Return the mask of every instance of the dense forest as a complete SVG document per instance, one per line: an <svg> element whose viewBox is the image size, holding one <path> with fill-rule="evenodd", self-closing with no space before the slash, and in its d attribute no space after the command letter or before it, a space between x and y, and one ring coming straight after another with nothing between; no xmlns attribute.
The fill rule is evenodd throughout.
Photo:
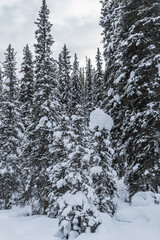
<svg viewBox="0 0 160 240"><path fill-rule="evenodd" d="M160 189L160 15L160 0L100 0L102 6L100 21L102 28L104 51L102 55L98 47L95 58L96 68L92 66L91 58L86 57L86 67L80 67L77 54L74 55L74 60L72 64L70 53L65 43L57 61L54 57L51 50L54 40L51 34L52 25L49 19L49 9L45 0L43 0L36 23L35 42L35 51L33 55L27 43L23 50L23 59L20 70L16 68L16 52L10 43L5 53L5 61L1 64L0 75L0 209L9 209L15 205L31 205L33 214L40 214L59 219L59 232L62 239L69 239L72 233L76 236L87 231L94 232L101 223L100 212L113 216L116 210L115 196L117 196L117 180L123 179L128 192L127 202L129 202L132 196L139 191L150 191L158 193ZM90 127L91 114L95 112L103 115L108 114L113 120L114 126L110 129L98 126ZM105 70L103 70L103 55L105 59Z"/></svg>

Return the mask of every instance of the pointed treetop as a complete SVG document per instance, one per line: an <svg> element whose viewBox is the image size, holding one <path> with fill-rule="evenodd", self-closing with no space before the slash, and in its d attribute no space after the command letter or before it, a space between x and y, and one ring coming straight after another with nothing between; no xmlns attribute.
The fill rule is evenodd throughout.
<svg viewBox="0 0 160 240"><path fill-rule="evenodd" d="M97 69L95 69L99 72L102 72L102 65L103 63L101 53L99 48L97 48L96 62L96 65Z"/></svg>

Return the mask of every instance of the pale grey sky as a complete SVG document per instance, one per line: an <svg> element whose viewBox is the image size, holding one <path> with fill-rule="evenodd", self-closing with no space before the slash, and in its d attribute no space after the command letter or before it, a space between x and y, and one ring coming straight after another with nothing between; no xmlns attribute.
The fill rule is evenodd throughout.
<svg viewBox="0 0 160 240"><path fill-rule="evenodd" d="M101 9L101 5L98 0L47 0L47 4L50 10L50 20L53 25L52 30L52 34L55 42L53 48L53 56L57 59L58 55L62 49L65 42L72 56L76 52L79 58L81 65L84 65L86 56L90 57L94 63L97 47L100 47L102 51L102 46L101 42L102 38L101 34L102 30L99 24L100 13ZM33 45L35 41L34 37L34 33L36 29L36 25L34 23L38 16L42 1L40 0L0 0L0 61L4 61L4 53L10 42L17 52L17 61L21 63L22 54L22 50L24 46L28 43L32 51L34 51Z"/></svg>

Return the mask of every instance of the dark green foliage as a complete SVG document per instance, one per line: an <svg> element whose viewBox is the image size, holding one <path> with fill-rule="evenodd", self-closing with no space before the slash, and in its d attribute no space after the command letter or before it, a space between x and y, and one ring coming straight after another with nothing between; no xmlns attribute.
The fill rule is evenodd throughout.
<svg viewBox="0 0 160 240"><path fill-rule="evenodd" d="M46 210L48 206L48 174L46 170L49 166L50 160L52 156L49 150L49 147L52 141L52 137L53 131L55 126L58 121L58 114L59 104L57 100L57 88L56 90L57 83L55 78L56 74L55 63L51 56L51 48L53 41L51 34L51 25L48 19L49 17L49 11L45 1L43 1L41 9L39 13L39 17L36 23L38 28L36 32L36 36L37 44L35 44L35 50L36 56L35 65L36 63L35 78L36 76L32 112L32 120L30 125L27 130L23 153L22 157L24 161L24 167L26 171L26 178L27 186L26 190L23 195L24 201L32 204L33 213L46 214Z"/></svg>
<svg viewBox="0 0 160 240"><path fill-rule="evenodd" d="M116 188L114 180L114 172L111 166L112 166L112 158L113 150L111 147L111 143L109 138L109 134L108 130L104 129L100 129L99 127L95 127L94 129L91 129L90 134L91 147L92 151L90 156L91 176L92 174L93 187L97 196L99 201L98 204L98 208L100 212L106 212L113 216L114 213L116 208L113 202L113 198L115 195Z"/></svg>
<svg viewBox="0 0 160 240"><path fill-rule="evenodd" d="M82 83L83 84L81 80L80 81L79 68L79 64L78 59L76 53L74 57L73 70L71 76L71 85L70 94L71 92L70 99L70 104L71 114L74 114L75 112L75 108L77 104L78 106L78 104L82 105L83 99L83 87Z"/></svg>
<svg viewBox="0 0 160 240"><path fill-rule="evenodd" d="M6 51L5 56L5 60L3 64L4 69L3 76L3 82L1 104L0 129L0 208L4 208L6 209L11 207L13 203L15 203L19 191L21 186L20 183L20 173L19 150L18 148L22 137L23 127L20 121L20 116L18 98L17 80L16 73L16 68L15 53L13 48L9 45Z"/></svg>
<svg viewBox="0 0 160 240"><path fill-rule="evenodd" d="M159 91L160 87L159 80L159 70L158 70L160 46L159 38L160 34L159 27L159 18L160 4L157 0L151 1L116 1L102 1L103 6L102 11L102 17L101 24L104 28L104 38L106 66L106 70L105 79L106 83L105 96L106 108L113 118L114 122L114 126L112 130L112 141L115 149L114 160L114 165L120 176L126 176L125 180L128 185L131 196L139 190L143 191L150 190L157 191L160 184L158 178L159 174L159 169L160 149L158 136L160 131L159 109L160 109L159 100Z"/></svg>
<svg viewBox="0 0 160 240"><path fill-rule="evenodd" d="M58 85L60 96L60 100L63 105L66 112L69 113L71 110L70 103L71 91L70 93L71 83L71 75L70 77L71 71L71 67L70 58L71 58L69 54L70 53L65 44L64 46L61 53L59 55L59 61L58 63L59 67L58 72Z"/></svg>
<svg viewBox="0 0 160 240"><path fill-rule="evenodd" d="M93 68L91 63L91 59L90 58L86 58L86 68L85 85L85 103L84 101L85 106L86 118L87 123L89 122L89 118L90 114L93 109L93 90L94 92L93 85Z"/></svg>
<svg viewBox="0 0 160 240"><path fill-rule="evenodd" d="M32 54L29 48L28 43L25 48L23 50L23 61L21 65L21 72L23 75L21 81L20 93L21 111L21 117L26 129L29 125L31 120L31 111L33 102L34 86L34 71L33 67Z"/></svg>
<svg viewBox="0 0 160 240"><path fill-rule="evenodd" d="M100 107L104 104L102 104L104 97L104 75L102 69L102 65L103 63L101 55L99 48L97 49L96 62L96 70L94 76L94 81L93 79L94 83L93 82L94 86L94 90L93 92L94 106L96 107Z"/></svg>
<svg viewBox="0 0 160 240"><path fill-rule="evenodd" d="M159 116L160 112L160 96L159 92L160 88L160 83L159 66L158 66L160 59L159 52L160 54L160 30L158 26L159 22L158 18L160 10L160 2L153 0L155 1L144 1L142 5L137 1L127 1L125 5L125 13L122 20L126 23L126 29L129 29L126 35L128 42L127 48L124 49L124 62L129 70L126 74L126 78L129 79L126 85L124 97L126 100L127 107L130 112L130 127L126 132L127 137L131 134L132 138L128 137L126 156L127 155L128 170L126 180L128 183L131 194L134 194L138 190L142 190L144 191L149 190L158 191L158 187L160 183L158 179L160 174L160 143L159 139L160 127L160 120ZM130 35L134 35L131 39Z"/></svg>

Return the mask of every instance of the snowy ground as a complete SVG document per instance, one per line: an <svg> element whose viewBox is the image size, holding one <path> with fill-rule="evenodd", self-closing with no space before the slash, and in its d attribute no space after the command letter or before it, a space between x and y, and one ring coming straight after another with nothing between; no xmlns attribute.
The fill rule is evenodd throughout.
<svg viewBox="0 0 160 240"><path fill-rule="evenodd" d="M98 229L95 234L83 234L78 237L77 240L136 240L156 240L160 239L160 205L154 203L160 201L160 195L154 195L149 192L145 193L140 192L134 196L131 206L119 200L118 204L119 204L117 211L113 219L108 216L109 215L104 214L102 215L103 223ZM16 207L10 210L0 210L0 240L60 240L56 236L58 225L58 221L44 216L25 216L28 211L28 208L22 208Z"/></svg>

